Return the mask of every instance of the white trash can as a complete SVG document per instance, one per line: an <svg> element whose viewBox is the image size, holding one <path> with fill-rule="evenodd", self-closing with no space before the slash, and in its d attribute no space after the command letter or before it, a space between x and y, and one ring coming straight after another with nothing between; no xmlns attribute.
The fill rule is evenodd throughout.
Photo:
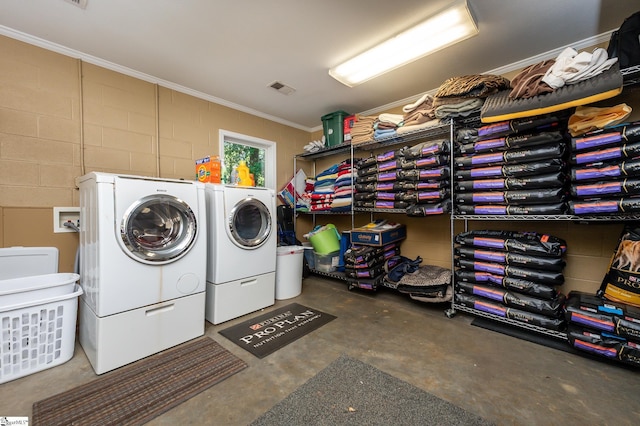
<svg viewBox="0 0 640 426"><path fill-rule="evenodd" d="M276 276L275 291L275 299L280 300L288 299L298 296L302 290L302 278L304 250L304 246L278 246L277 251Z"/></svg>

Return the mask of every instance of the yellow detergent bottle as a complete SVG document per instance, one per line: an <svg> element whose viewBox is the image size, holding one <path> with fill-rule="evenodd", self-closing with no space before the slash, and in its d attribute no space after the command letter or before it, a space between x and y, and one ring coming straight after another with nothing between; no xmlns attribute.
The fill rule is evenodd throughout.
<svg viewBox="0 0 640 426"><path fill-rule="evenodd" d="M252 186L251 183L249 168L244 160L240 160L238 167L237 165L238 175L238 184L242 186Z"/></svg>

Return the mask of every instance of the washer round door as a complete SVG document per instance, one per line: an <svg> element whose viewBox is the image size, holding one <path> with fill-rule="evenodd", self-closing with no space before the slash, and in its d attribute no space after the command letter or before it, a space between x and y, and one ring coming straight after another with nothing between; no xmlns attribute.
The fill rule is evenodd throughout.
<svg viewBox="0 0 640 426"><path fill-rule="evenodd" d="M238 246L245 249L255 249L261 247L268 239L271 233L272 224L272 220L270 212L266 205L257 199L249 197L238 202L231 210L228 219L228 228L231 239Z"/></svg>
<svg viewBox="0 0 640 426"><path fill-rule="evenodd" d="M143 263L154 264L163 264L170 263L179 259L189 251L193 245L197 234L197 222L196 217L189 205L176 197L163 194L157 194L141 198L127 209L121 223L121 237L130 257Z"/></svg>

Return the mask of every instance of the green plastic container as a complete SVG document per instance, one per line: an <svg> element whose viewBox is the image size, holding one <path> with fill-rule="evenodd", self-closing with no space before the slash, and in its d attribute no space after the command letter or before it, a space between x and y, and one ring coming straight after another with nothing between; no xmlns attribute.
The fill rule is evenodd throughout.
<svg viewBox="0 0 640 426"><path fill-rule="evenodd" d="M323 255L331 253L340 250L340 236L333 225L328 225L327 229L315 233L309 237L309 240L315 253Z"/></svg>
<svg viewBox="0 0 640 426"><path fill-rule="evenodd" d="M321 117L323 125L323 130L326 141L326 146L329 147L338 145L344 143L344 119L350 115L349 113L340 110L325 115Z"/></svg>

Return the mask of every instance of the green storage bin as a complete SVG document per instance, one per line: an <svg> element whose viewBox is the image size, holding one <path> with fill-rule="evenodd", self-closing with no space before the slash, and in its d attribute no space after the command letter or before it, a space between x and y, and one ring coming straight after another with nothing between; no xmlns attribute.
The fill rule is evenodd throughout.
<svg viewBox="0 0 640 426"><path fill-rule="evenodd" d="M309 236L309 240L313 248L314 252L322 255L330 253L336 251L340 251L340 236L338 232L335 227L331 227L323 230L319 232L315 232L313 235Z"/></svg>
<svg viewBox="0 0 640 426"><path fill-rule="evenodd" d="M323 125L323 130L326 141L326 146L329 147L338 145L344 143L344 119L350 115L349 113L340 110L325 115L321 117Z"/></svg>

